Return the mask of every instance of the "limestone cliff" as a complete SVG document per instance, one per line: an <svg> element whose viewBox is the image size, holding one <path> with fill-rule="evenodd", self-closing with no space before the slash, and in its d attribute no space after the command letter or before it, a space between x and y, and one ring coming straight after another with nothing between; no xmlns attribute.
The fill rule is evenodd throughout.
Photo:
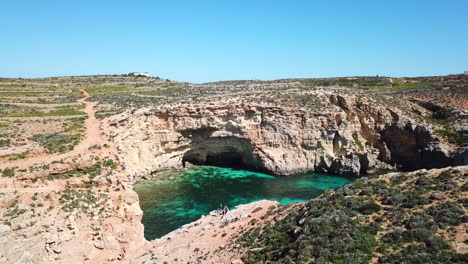
<svg viewBox="0 0 468 264"><path fill-rule="evenodd" d="M315 108L305 108L301 109L263 104L242 104L222 105L214 103L210 105L185 104L160 108L146 108L114 117L110 124L115 128L112 135L118 146L119 154L127 169L134 176L147 175L161 170L182 168L189 163L200 165L235 166L282 175L312 172L334 173L348 175L356 175L379 169L389 169L396 167L407 170L448 166L453 163L448 149L432 134L430 129L413 121L396 108L385 105L363 96L342 96L319 90L314 95L321 103Z"/></svg>

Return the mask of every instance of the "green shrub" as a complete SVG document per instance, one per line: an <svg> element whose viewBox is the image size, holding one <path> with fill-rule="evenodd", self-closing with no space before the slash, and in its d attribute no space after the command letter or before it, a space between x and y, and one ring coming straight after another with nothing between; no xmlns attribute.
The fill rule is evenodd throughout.
<svg viewBox="0 0 468 264"><path fill-rule="evenodd" d="M63 153L72 150L74 146L78 144L81 138L80 134L73 135L51 134L37 134L33 136L32 140L38 143L45 148L46 148L46 152L50 153L54 153L58 152Z"/></svg>
<svg viewBox="0 0 468 264"><path fill-rule="evenodd" d="M84 127L84 120L87 118L83 117L76 117L78 118L73 118L69 120L69 123L66 123L65 126L66 126L64 130L66 132L78 131L83 129Z"/></svg>
<svg viewBox="0 0 468 264"><path fill-rule="evenodd" d="M18 160L27 158L28 154L29 156L29 151L27 151L22 153L16 154L14 154L10 156L9 160Z"/></svg>
<svg viewBox="0 0 468 264"><path fill-rule="evenodd" d="M15 173L15 169L13 168L5 168L2 172L1 170L2 174L2 177L14 177Z"/></svg>
<svg viewBox="0 0 468 264"><path fill-rule="evenodd" d="M119 165L111 159L107 159L103 161L103 165L107 167L110 167L114 169L115 168Z"/></svg>
<svg viewBox="0 0 468 264"><path fill-rule="evenodd" d="M260 211L264 208L260 207L255 208L252 212L253 213L255 213Z"/></svg>
<svg viewBox="0 0 468 264"><path fill-rule="evenodd" d="M368 215L377 212L381 210L381 206L377 204L374 200L365 200L359 208L358 211L362 213L363 214Z"/></svg>
<svg viewBox="0 0 468 264"><path fill-rule="evenodd" d="M357 132L355 132L352 134L353 140L354 138L354 143L358 146L360 150L364 150L364 146L360 140L359 141L359 136Z"/></svg>
<svg viewBox="0 0 468 264"><path fill-rule="evenodd" d="M463 221L464 210L460 206L455 203L451 202L448 202L440 204L431 207L427 209L427 213L433 217L435 222L440 226L438 227L444 228L448 226L455 226L461 224Z"/></svg>
<svg viewBox="0 0 468 264"><path fill-rule="evenodd" d="M0 139L0 147L8 147L10 144L11 140L9 139Z"/></svg>

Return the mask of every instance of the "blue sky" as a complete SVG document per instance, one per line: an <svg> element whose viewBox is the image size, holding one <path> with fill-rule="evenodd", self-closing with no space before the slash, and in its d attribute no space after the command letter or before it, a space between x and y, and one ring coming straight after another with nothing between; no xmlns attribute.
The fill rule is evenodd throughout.
<svg viewBox="0 0 468 264"><path fill-rule="evenodd" d="M281 1L245 0L139 1L46 1L28 1L16 0L1 2L0 31L0 77L34 77L126 73L133 71L148 71L153 75L182 81L199 82L239 79L271 79L305 77L322 77L367 75L414 76L459 73L468 69L468 0L424 1L415 0L371 1L305 1L297 0Z"/></svg>

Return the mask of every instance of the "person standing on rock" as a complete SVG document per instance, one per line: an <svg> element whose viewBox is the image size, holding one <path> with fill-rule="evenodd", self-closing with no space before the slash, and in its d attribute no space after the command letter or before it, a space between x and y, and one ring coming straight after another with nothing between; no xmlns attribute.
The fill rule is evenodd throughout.
<svg viewBox="0 0 468 264"><path fill-rule="evenodd" d="M123 260L124 259L126 255L126 251L125 248L122 248L122 252L119 254L118 259L119 260Z"/></svg>

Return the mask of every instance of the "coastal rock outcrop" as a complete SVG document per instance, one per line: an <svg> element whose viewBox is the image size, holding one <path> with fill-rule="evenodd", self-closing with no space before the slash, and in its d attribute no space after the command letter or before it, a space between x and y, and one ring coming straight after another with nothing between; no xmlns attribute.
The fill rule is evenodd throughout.
<svg viewBox="0 0 468 264"><path fill-rule="evenodd" d="M162 170L182 168L188 164L236 167L282 175L312 172L320 172L347 175L356 175L379 169L390 169L396 167L407 170L448 166L453 163L451 153L431 132L429 128L419 125L397 109L376 102L369 98L354 96L345 97L318 90L314 95L321 103L315 108L293 108L273 106L266 104L235 104L227 106L185 104L160 108L146 108L112 117L111 124L115 129L112 135L127 170L135 176L148 175Z"/></svg>

